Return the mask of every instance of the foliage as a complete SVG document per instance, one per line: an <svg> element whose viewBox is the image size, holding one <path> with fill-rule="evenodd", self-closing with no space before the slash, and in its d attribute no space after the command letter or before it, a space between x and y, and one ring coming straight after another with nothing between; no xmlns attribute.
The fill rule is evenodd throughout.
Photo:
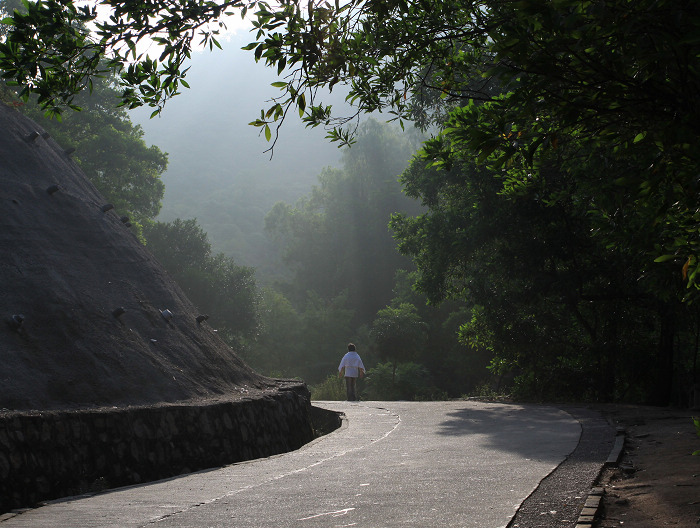
<svg viewBox="0 0 700 528"><path fill-rule="evenodd" d="M60 121L46 118L33 100L20 107L22 111L45 128L62 147L75 149L73 157L89 179L120 214L129 216L131 220L141 223L158 215L164 193L164 185L160 177L167 167L167 155L155 146L148 147L143 139L144 133L141 127L133 124L125 110L115 108L118 94L111 78L100 78L94 84L92 93L83 92L74 99L82 108L82 112L70 112Z"/></svg>
<svg viewBox="0 0 700 528"><path fill-rule="evenodd" d="M425 157L444 166L464 158L465 149L500 172L506 191L514 192L539 180L542 161L559 148L574 143L583 147L578 157L568 156L569 170L578 174L602 149L630 160L641 154L641 162L607 182L596 194L603 195L617 185L627 188L640 207L657 211L656 223L663 227L657 249L670 248L692 284L700 261L697 257L694 168L697 164L697 109L694 101L700 82L696 50L700 7L693 1L650 0L617 2L564 0L550 3L431 0L413 3L396 0L377 2L353 1L335 5L291 1L276 10L263 3L194 1L177 8L159 1L145 5L105 3L113 16L98 24L95 41L81 26L96 19L96 8L50 0L27 5L27 11L5 19L12 29L0 49L0 69L53 108L56 96L70 101L101 68L100 61L108 52L114 56L108 67L123 67L124 97L130 107L145 102L157 107L177 92L185 74L182 65L197 35L209 46L219 45L214 38L222 17L236 9L255 9L256 41L247 46L256 57L286 76L276 84L283 93L256 123L270 136L269 125L282 120L291 108L297 108L309 125L332 124L331 109L313 99L316 88L349 84L349 98L361 113L389 109L400 121L436 103L434 92L454 101L486 101L454 109L442 139L427 146ZM158 61L138 55L135 45L147 37L163 45ZM350 142L350 133L334 129L330 138Z"/></svg>
<svg viewBox="0 0 700 528"><path fill-rule="evenodd" d="M426 343L427 335L427 326L421 319L414 305L405 303L395 307L387 307L379 310L373 323L370 334L379 357L384 360L388 360L393 364L395 373L398 364L410 361L415 358Z"/></svg>
<svg viewBox="0 0 700 528"><path fill-rule="evenodd" d="M318 16L300 11L288 12L286 33L257 40L255 47L270 64L284 57L294 70L280 86L284 93L263 120L268 126L290 106L299 105L299 94L310 88L348 81L351 98L362 111L389 108L399 119L422 112L450 112L441 134L427 143L420 157L439 172L419 171L417 193L432 212L413 223L398 219L394 225L405 253L414 256L421 272L419 285L433 301L453 295L464 300L481 293L476 303L488 309L486 320L513 369L523 369L519 385L542 395L554 386L549 381L583 376L585 394L606 398L627 393L634 385L647 387L646 397L658 403L670 401L676 361L675 338L682 331L673 320L690 309L678 306L680 276L692 287L698 267L697 160L695 92L700 84L696 46L700 8L693 2L565 2L519 3L428 1L419 4L351 2ZM333 124L327 110L320 105L306 111L309 124ZM349 133L332 129L332 139L350 142ZM629 350L641 350L642 362L626 358ZM512 324L511 299L518 299L516 324ZM566 353L556 353L558 336L567 344ZM489 206L503 213L495 222ZM507 266L508 278L497 272ZM528 229L534 213L536 228Z"/></svg>
<svg viewBox="0 0 700 528"><path fill-rule="evenodd" d="M404 400L416 401L435 400L445 400L445 394L434 386L429 371L422 365L408 361L395 367L392 363L381 363L373 368L368 370L365 379L365 388L362 392L362 399L367 400L381 401Z"/></svg>
<svg viewBox="0 0 700 528"><path fill-rule="evenodd" d="M238 345L242 339L253 337L258 328L258 293L253 269L236 265L233 259L222 254L212 255L207 235L198 225L195 219L183 220L177 219L171 223L153 222L146 225L144 231L148 247L178 283L190 299L204 314L209 316L207 323L218 329L223 338L233 345Z"/></svg>
<svg viewBox="0 0 700 528"><path fill-rule="evenodd" d="M262 293L262 297L259 308L260 324L257 336L248 341L244 354L246 361L255 369L265 374L284 377L299 376L312 385L321 382L331 372L336 372L336 368L343 354L343 348L348 341L348 336L353 334L350 324L353 313L346 308L347 298L342 294L326 302L313 292L308 292L307 301L299 310L281 293L266 287Z"/></svg>
<svg viewBox="0 0 700 528"><path fill-rule="evenodd" d="M403 177L408 194L420 198L429 212L395 216L392 223L404 254L412 256L419 268L418 287L433 303L452 298L465 303L461 342L472 351L493 354L493 370L515 376L516 387L542 398L579 386L577 397L610 399L638 393L656 403L670 402L674 382L691 373L696 307L678 300L693 301L700 274L700 221L697 172L700 153L698 119L700 4L691 0L511 2L439 0L325 3L290 0L277 9L255 3L255 40L246 48L282 75L280 94L254 123L268 136L295 109L309 126L328 126L330 140L352 144L358 131L337 128L356 116L336 116L318 97L319 89L345 84L358 113L387 109L393 118L442 127ZM98 27L97 42L80 27L96 15L91 8L77 8L69 1L47 0L13 15L7 40L0 47L0 68L53 109L59 98L68 101L100 66L99 58L116 49L115 60L106 67L120 67L126 105L151 104L158 108L179 89L193 36L202 30L205 43L216 45L205 23L218 20L228 8L245 5L196 0L185 5L108 3L115 16ZM320 306L347 291L348 300L357 292L344 265L357 263L370 270L372 260L348 259L338 240L354 240L345 228L351 215L336 215L333 189L348 189L344 175L329 172L320 197L272 211L273 229L290 237L290 261L299 266L302 287L288 292L296 308L303 305L317 270ZM139 54L126 43L155 35L162 39L163 55L155 62L148 57L126 64ZM352 301L348 305L360 322L372 309ZM329 257L324 266L308 264Z"/></svg>
<svg viewBox="0 0 700 528"><path fill-rule="evenodd" d="M311 394L311 399L317 401L321 400L330 401L344 401L346 398L346 394L345 381L336 375L330 374L323 382L310 388Z"/></svg>
<svg viewBox="0 0 700 528"><path fill-rule="evenodd" d="M604 243L602 238L589 235L598 229L599 217L591 213L592 198L588 188L577 187L575 179L552 163L536 188L522 190L518 195L499 193L500 183L490 170L466 161L441 171L417 158L402 177L408 195L418 197L429 210L420 216L395 215L392 221L401 251L412 255L419 269L416 286L434 303L453 297L465 301L469 308L459 334L470 355L490 354L495 378L506 384L514 381L521 397L601 399L628 397L641 386L647 392L638 399L662 401L671 397L669 358L685 355L666 346L672 333L683 334L669 325L671 317L683 322L695 308L680 305L669 293L680 288L680 276L673 277L673 270L647 260L643 247L649 237L655 237L652 224L640 230L639 217L622 192L606 197L617 213L616 226L619 235L629 234L627 247ZM548 200L552 195L569 197L555 202Z"/></svg>
<svg viewBox="0 0 700 528"><path fill-rule="evenodd" d="M21 0L0 0L0 22L6 18L13 13L16 9L22 11L22 4ZM9 26L4 24L0 23L0 40L4 40L6 35L9 31Z"/></svg>
<svg viewBox="0 0 700 528"><path fill-rule="evenodd" d="M10 28L5 42L0 43L0 67L6 79L21 86L23 95L36 94L40 103L52 114L60 114L64 105L75 106L74 95L91 86L94 78L109 72L118 72L122 88L122 104L132 108L145 103L159 111L168 99L178 94L181 86L187 87L185 61L190 57L193 46L221 47L215 37L224 26L223 18L238 11L242 14L256 6L258 2L196 0L176 5L163 1L147 3L98 1L88 4L64 0L43 0L36 2L23 1L25 10L16 12L2 21ZM154 58L142 51L156 43L159 56Z"/></svg>
<svg viewBox="0 0 700 528"><path fill-rule="evenodd" d="M120 95L117 85L118 80L112 74L94 79L91 90L84 90L74 95L74 102L84 111L67 113L61 120L48 119L37 103L37 97L27 98L24 104L18 101L17 94L6 85L2 84L2 95L0 99L17 108L40 125L64 148L74 150L72 157L105 198L114 205L119 214L129 216L132 223L142 224L145 220L155 218L159 213L164 192L164 185L160 178L167 166L167 155L155 146L146 146L143 130L132 123L126 110L116 108ZM4 14L13 9L24 11L20 2L6 0L0 2L0 9Z"/></svg>
<svg viewBox="0 0 700 528"><path fill-rule="evenodd" d="M298 370L303 373L304 378L312 381L323 377L328 371L337 372L337 366L344 352L343 350L353 332L351 322L353 318L353 311L347 308L347 294L341 294L330 300L323 299L314 292L310 291L302 313L302 338L301 344L304 352L295 365Z"/></svg>
<svg viewBox="0 0 700 528"><path fill-rule="evenodd" d="M639 227L656 226L642 247L650 262L668 247L692 285L699 260L695 258L699 225L696 211L697 113L694 94L700 85L696 50L700 7L693 1L587 2L457 2L447 0L367 2L356 0L334 7L327 5L304 11L294 2L277 15L260 14L258 40L250 46L266 63L288 73L280 87L283 94L256 124L267 126L283 118L290 106L299 107L310 125L333 123L329 110L321 104L308 106L304 94L318 87L344 83L350 84L349 98L361 112L388 108L400 120L441 105L431 94L437 92L455 104L441 136L427 144L423 156L434 165L447 168L470 158L488 166L505 193L515 194L539 187L553 158L560 169L576 178L576 184L591 196L590 207L603 243L624 246L633 234L616 232L614 210L608 209L606 197L624 193ZM349 143L350 133L334 129L331 138ZM551 203L567 200L565 194L545 197ZM617 158L613 171L605 163Z"/></svg>
<svg viewBox="0 0 700 528"><path fill-rule="evenodd" d="M289 377L293 375L299 375L299 371L294 369L299 357L303 357L303 327L301 321L301 317L284 295L269 288L263 288L258 309L260 320L258 335L246 347L243 351L244 358L249 365L257 371L270 376L279 377Z"/></svg>
<svg viewBox="0 0 700 528"><path fill-rule="evenodd" d="M402 196L397 176L404 167L415 145L390 127L370 120L361 128L358 144L343 155L343 169L326 169L318 178L319 184L313 188L311 193L297 202L294 206L281 202L275 205L265 219L266 231L283 245L284 260L294 273L294 279L285 286L289 298L298 306L304 303L308 291L314 291L322 299L329 300L347 291L348 308L354 311L353 323L357 326L369 323L378 309L390 301L393 278L396 268L410 265L407 259L399 255L387 226L391 213L400 210L410 212L416 210L416 205Z"/></svg>
<svg viewBox="0 0 700 528"><path fill-rule="evenodd" d="M493 194L494 200L484 202L488 215L478 215L467 224L474 224L474 231L465 232L465 239L469 239L492 222L501 227L495 240L491 234L481 240L490 249L477 252L475 261L464 260L461 265L470 271L468 306L447 300L439 305L425 305L423 294L410 288L416 273L398 272L392 307L410 302L425 321L430 321L427 343L414 359L428 369L437 386L457 396L485 381L485 367L491 359L495 390L501 394L509 384L518 397L529 399L626 399L634 401L648 401L657 371L658 340L663 321L673 317L678 323L676 362L678 373L683 373L681 362L692 364L694 333L684 330L694 318L694 305L674 306L652 298L644 288L645 280L634 280L633 258L588 243L585 225L579 230L571 230L577 215L543 205L536 207L519 200L521 208L510 208L510 198ZM503 261L512 262L513 275L501 273ZM460 254L459 247L451 243L445 249ZM461 326L461 345L452 337ZM461 210L470 211L477 206L464 203ZM627 260L628 266L620 269L620 260ZM474 301L484 301L485 306L473 305ZM553 267L541 268L542 261Z"/></svg>
<svg viewBox="0 0 700 528"><path fill-rule="evenodd" d="M441 303L428 303L425 294L417 290L414 285L420 275L417 271L398 270L395 277L394 296L390 306L397 306L407 303L415 306L419 316L427 326L427 339L425 344L419 351L414 361L423 365L429 370L436 385L453 397L459 397L487 379L489 375L487 367L491 358L490 351L484 348L468 347L458 341L459 330L464 321L471 317L471 311L463 300L448 300Z"/></svg>
<svg viewBox="0 0 700 528"><path fill-rule="evenodd" d="M505 400L509 399L509 396L498 392L488 383L483 383L485 384L478 385L471 394L471 397L484 400L497 401Z"/></svg>
<svg viewBox="0 0 700 528"><path fill-rule="evenodd" d="M116 109L121 95L117 87L118 79L113 75L105 75L91 80L90 89L76 91L71 97L75 105L82 108L83 112L70 112L61 120L50 119L45 116L37 97L25 97L25 104L20 103L14 90L3 83L1 99L16 107L39 124L65 149L75 149L72 157L80 166L88 178L121 215L127 215L138 230L144 221L155 218L159 213L164 192L164 185L160 178L167 166L167 155L155 146L146 146L143 130L132 123L125 109ZM26 16L27 11L37 7L15 0L0 0L0 18L15 12L19 16ZM11 26L1 25L0 38L4 37Z"/></svg>
<svg viewBox="0 0 700 528"><path fill-rule="evenodd" d="M206 265L207 259L211 258L211 245L206 234L198 224L196 219L185 220L177 219L170 223L154 222L147 226L146 234L149 249L154 253L166 269L175 271L179 269L202 268Z"/></svg>

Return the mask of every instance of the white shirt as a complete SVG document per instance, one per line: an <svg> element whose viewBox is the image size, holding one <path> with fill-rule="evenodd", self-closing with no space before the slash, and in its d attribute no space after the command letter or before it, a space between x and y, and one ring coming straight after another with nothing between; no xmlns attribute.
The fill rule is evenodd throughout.
<svg viewBox="0 0 700 528"><path fill-rule="evenodd" d="M338 368L339 373L345 367L345 377L355 377L355 378L359 376L359 369L365 370L363 363L359 355L354 351L349 351L343 357Z"/></svg>

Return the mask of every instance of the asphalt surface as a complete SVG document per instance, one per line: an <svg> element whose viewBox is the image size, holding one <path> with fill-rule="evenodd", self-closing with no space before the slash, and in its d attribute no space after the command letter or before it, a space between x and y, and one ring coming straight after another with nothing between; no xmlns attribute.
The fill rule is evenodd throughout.
<svg viewBox="0 0 700 528"><path fill-rule="evenodd" d="M230 527L391 527L395 526L496 528L510 526L523 503L537 501L539 487L561 471L553 471L578 450L583 426L570 412L548 406L503 404L460 401L456 402L314 402L318 406L345 413L344 427L294 452L87 497L62 500L20 514L0 522L0 528L29 527L116 527L197 528ZM586 451L586 465L598 470L604 461ZM588 474L575 483L577 498L591 483Z"/></svg>

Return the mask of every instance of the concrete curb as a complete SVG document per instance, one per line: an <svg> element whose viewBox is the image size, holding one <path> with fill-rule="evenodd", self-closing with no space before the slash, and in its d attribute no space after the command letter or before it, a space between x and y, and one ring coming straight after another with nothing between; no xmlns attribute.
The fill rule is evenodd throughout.
<svg viewBox="0 0 700 528"><path fill-rule="evenodd" d="M605 493L604 487L594 487L590 491L577 521L575 528L591 528L600 511ZM618 427L614 444L609 455L602 468L616 467L621 459L625 442L625 430Z"/></svg>
<svg viewBox="0 0 700 528"><path fill-rule="evenodd" d="M590 492L588 496L577 521L576 528L589 528L592 526L601 505L604 493L604 489L599 487L595 487Z"/></svg>
<svg viewBox="0 0 700 528"><path fill-rule="evenodd" d="M625 430L622 428L618 428L614 445L608 458L605 463L605 467L613 467L617 466L621 458L624 447L625 439Z"/></svg>

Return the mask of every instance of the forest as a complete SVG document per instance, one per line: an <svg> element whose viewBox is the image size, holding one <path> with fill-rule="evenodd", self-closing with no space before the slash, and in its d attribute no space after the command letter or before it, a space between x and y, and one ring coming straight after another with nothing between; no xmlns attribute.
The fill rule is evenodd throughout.
<svg viewBox="0 0 700 528"><path fill-rule="evenodd" d="M245 47L250 63L281 75L272 83L277 93L252 123L278 152L297 113L308 128L325 129L326 141L344 146L324 167L281 169L282 192L250 168L233 187L218 172L208 205L184 204L199 190L179 191L179 205L160 217L169 158L159 147L146 145L144 126L133 123L128 108L147 107L155 114L169 112L165 102L199 77L185 77L195 35L212 48L220 46L216 32L182 20L183 13L154 4L149 17L180 25L180 32L149 34L153 27L134 15L128 29L118 19L97 24L99 39L86 40L86 31L39 32L48 5L72 28L95 21L90 10L69 9L70 3L28 4L6 20L1 43L2 99L40 122L63 145L77 147L75 159L108 200L129 211L139 235L197 306L210 316L208 321L253 368L271 377L301 377L317 398L343 398L336 367L348 342L355 343L369 370L360 387L362 398L418 400L497 395L532 401L609 401L685 406L700 389L698 94L700 6L690 1L574 2L351 1L343 5L288 2L275 10L263 2L231 2L227 7L248 11L254 28ZM165 48L158 62L119 45L145 36L157 37ZM219 3L193 2L187 21L218 21ZM81 60L68 61L69 41L82 52ZM332 88L344 86L342 107ZM51 61L45 59L59 38L64 46L52 49ZM208 218L206 231L195 217Z"/></svg>

